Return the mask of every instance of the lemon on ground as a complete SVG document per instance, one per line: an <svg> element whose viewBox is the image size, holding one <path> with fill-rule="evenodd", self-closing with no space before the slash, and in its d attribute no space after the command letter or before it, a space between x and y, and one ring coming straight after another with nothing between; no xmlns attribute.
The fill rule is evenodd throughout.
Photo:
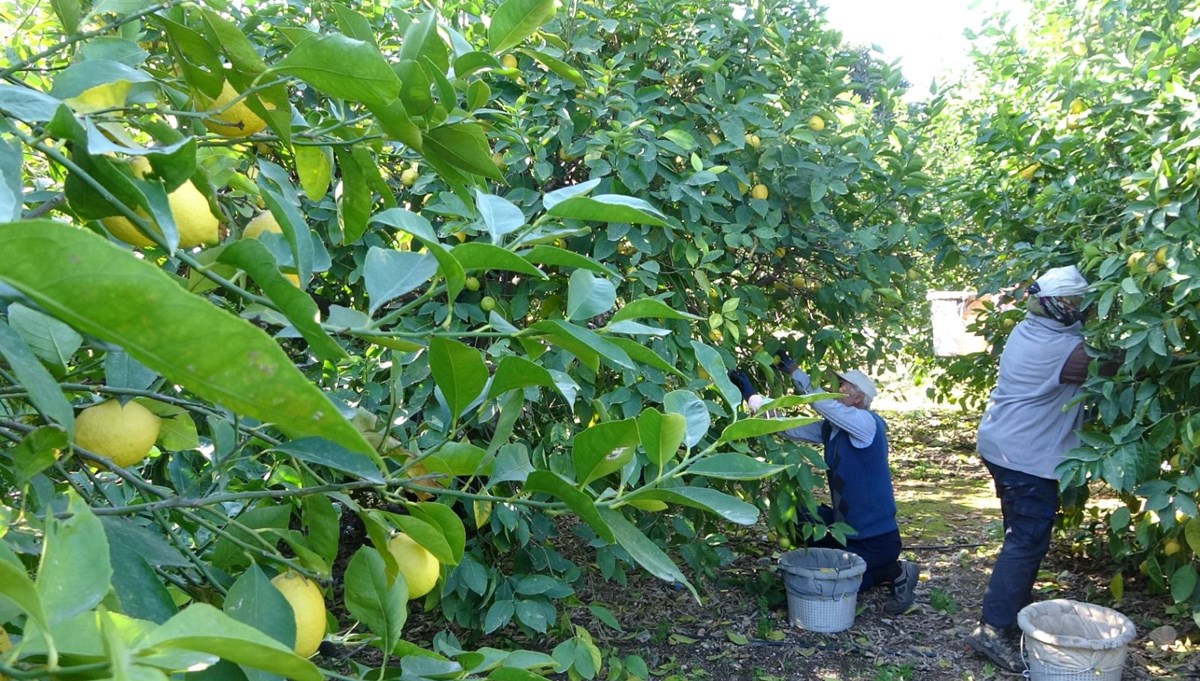
<svg viewBox="0 0 1200 681"><path fill-rule="evenodd" d="M258 132L266 127L266 122L247 106L244 99L238 99L240 93L227 81L222 85L222 90L216 99L211 101L207 108L207 112L212 112L203 119L204 125L211 131L222 136L234 138L248 136Z"/></svg>
<svg viewBox="0 0 1200 681"><path fill-rule="evenodd" d="M263 232L282 233L281 227L276 219L270 211L263 211L254 216L247 224L243 232L243 238L258 238Z"/></svg>
<svg viewBox="0 0 1200 681"><path fill-rule="evenodd" d="M751 191L751 198L763 200L767 199L769 195L769 190L765 185L760 183L754 186Z"/></svg>
<svg viewBox="0 0 1200 681"><path fill-rule="evenodd" d="M432 590L440 575L440 564L435 556L405 533L397 533L388 541L387 548L394 558L408 585L409 599L422 597Z"/></svg>
<svg viewBox="0 0 1200 681"><path fill-rule="evenodd" d="M109 400L85 409L75 418L75 443L82 448L109 459L119 466L125 467L137 463L147 456L158 437L161 426L161 419L137 402L128 402L123 406L116 400Z"/></svg>
<svg viewBox="0 0 1200 681"><path fill-rule="evenodd" d="M168 194L168 203L179 237L179 247L190 248L200 245L216 243L219 238L218 230L219 220L212 212L204 195L189 180ZM144 235L125 216L110 216L101 219L102 224L116 238L131 245L143 247L153 246L154 242ZM135 157L130 164L135 175L140 178L147 174L152 167L144 157ZM136 212L146 218L145 211L140 208Z"/></svg>
<svg viewBox="0 0 1200 681"><path fill-rule="evenodd" d="M307 658L316 652L326 632L326 611L324 599L320 589L315 582L296 572L290 571L276 576L270 581L286 599L293 610L296 626L296 634L294 650L297 655Z"/></svg>
<svg viewBox="0 0 1200 681"><path fill-rule="evenodd" d="M809 129L814 132L821 132L825 127L825 121L818 115L814 115L809 118L808 125Z"/></svg>
<svg viewBox="0 0 1200 681"><path fill-rule="evenodd" d="M517 58L512 54L506 54L502 56L501 61L502 66L507 69L513 69L517 68L518 64Z"/></svg>

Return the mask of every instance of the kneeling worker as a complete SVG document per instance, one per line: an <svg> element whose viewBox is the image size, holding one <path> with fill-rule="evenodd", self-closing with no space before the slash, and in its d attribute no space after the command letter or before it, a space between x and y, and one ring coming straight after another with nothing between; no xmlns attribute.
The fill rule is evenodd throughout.
<svg viewBox="0 0 1200 681"><path fill-rule="evenodd" d="M894 616L914 610L915 590L920 568L915 562L898 559L902 546L896 518L896 508L888 461L888 447L885 422L869 408L877 390L872 380L860 370L838 372L840 398L817 401L810 406L824 419L818 422L783 431L781 435L792 440L823 444L831 504L820 507L819 513L824 523L844 522L854 529L843 545L830 535L808 545L818 547L843 548L863 558L867 566L859 590L865 591L879 584L888 584L893 594L883 609ZM812 387L809 376L783 353L779 351L777 368L790 377L799 395L825 392ZM728 375L747 401L756 393L744 371L734 370Z"/></svg>

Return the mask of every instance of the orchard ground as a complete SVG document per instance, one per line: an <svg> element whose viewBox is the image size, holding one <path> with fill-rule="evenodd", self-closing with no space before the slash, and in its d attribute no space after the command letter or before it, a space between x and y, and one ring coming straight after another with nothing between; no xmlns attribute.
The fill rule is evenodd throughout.
<svg viewBox="0 0 1200 681"><path fill-rule="evenodd" d="M790 626L776 565L782 549L767 539L764 527L725 527L725 539L737 557L708 580L692 576L703 598L699 604L685 591L633 569L624 587L590 575L578 593L580 602L606 606L621 624L619 632L602 623L581 606L570 609L571 621L588 629L607 658L640 655L655 679L678 681L697 679L765 681L935 680L1013 678L972 653L961 640L974 626L990 569L1002 537L999 507L988 476L974 453L975 413L902 400L882 402L892 438L892 467L907 557L922 564L917 612L896 618L883 615L884 589L860 595L854 626L836 635L808 632ZM1068 598L1114 607L1133 619L1139 631L1130 647L1123 679L1186 679L1200 675L1200 655L1196 655L1197 630L1188 620L1164 614L1168 595L1149 594L1141 575L1127 576L1123 601L1115 603L1107 590L1114 566L1102 558L1088 558L1073 552L1071 539L1060 535L1055 540L1036 587L1037 599ZM435 619L413 614L406 628L406 637L430 639L444 626ZM480 643L551 649L559 640L552 637L530 639L517 635ZM1151 632L1167 624L1176 628L1176 642L1161 647L1149 641ZM591 550L581 544L566 551L574 561L589 562ZM575 541L569 532L562 532L562 543Z"/></svg>

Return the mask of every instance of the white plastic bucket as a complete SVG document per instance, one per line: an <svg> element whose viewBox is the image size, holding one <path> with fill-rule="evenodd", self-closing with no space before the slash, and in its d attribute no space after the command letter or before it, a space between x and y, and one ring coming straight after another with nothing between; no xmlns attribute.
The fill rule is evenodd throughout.
<svg viewBox="0 0 1200 681"><path fill-rule="evenodd" d="M786 590L789 620L792 625L811 631L830 633L846 630L853 624L857 601L857 594L867 563L859 556L844 550L824 548L803 548L784 553L780 558L780 566Z"/></svg>
<svg viewBox="0 0 1200 681"><path fill-rule="evenodd" d="M1118 611L1097 605L1062 599L1055 599L1028 605L1018 613L1018 623L1022 631L1022 652L1029 670L1029 678L1035 681L1120 681L1128 645L1136 635L1136 628L1130 619Z"/></svg>

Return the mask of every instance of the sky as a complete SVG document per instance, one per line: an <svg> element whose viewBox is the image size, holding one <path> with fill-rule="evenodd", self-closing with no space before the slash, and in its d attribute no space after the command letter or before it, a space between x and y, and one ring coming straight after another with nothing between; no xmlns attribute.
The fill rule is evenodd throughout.
<svg viewBox="0 0 1200 681"><path fill-rule="evenodd" d="M1012 11L1014 16L1019 16L1024 0L819 0L827 9L826 18L832 28L843 33L844 40L851 44L879 45L885 61L900 59L900 67L911 86L904 98L909 102L928 98L931 81L940 74L960 70L969 64L968 56L969 42L962 32L967 28L978 28L985 17L998 8Z"/></svg>

